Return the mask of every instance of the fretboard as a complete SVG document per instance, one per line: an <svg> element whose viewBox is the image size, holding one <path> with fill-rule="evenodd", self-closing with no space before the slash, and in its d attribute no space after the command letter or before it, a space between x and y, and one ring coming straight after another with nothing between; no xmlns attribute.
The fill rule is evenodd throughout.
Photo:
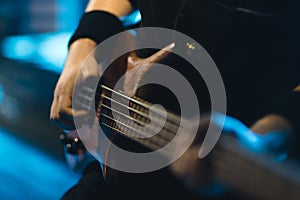
<svg viewBox="0 0 300 200"><path fill-rule="evenodd" d="M234 191L242 196L246 196L250 199L267 200L280 200L284 199L293 200L300 200L300 164L293 161L287 160L279 163L274 161L270 156L256 154L250 150L243 148L239 143L237 139L229 135L223 134L211 153L208 155L211 165L214 178L228 186ZM173 138L182 124L186 125L185 129L189 131L189 126L192 126L190 121L183 119L171 112L167 112L167 118L161 131L153 137L147 138L148 134L153 134L154 130L138 128L147 126L150 123L159 123L162 117L161 114L165 111L158 109L154 110L153 118L149 119L149 108L152 104L137 97L127 95L122 92L113 90L103 85L99 106L101 107L98 114L100 123L120 135L139 143L152 150L160 149L170 142ZM112 102L117 106L111 107ZM112 98L112 93L117 94ZM127 110L131 114L126 113Z"/></svg>

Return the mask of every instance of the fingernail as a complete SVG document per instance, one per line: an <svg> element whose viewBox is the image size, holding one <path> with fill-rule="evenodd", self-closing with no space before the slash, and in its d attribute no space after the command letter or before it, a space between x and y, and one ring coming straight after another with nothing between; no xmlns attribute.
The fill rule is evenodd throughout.
<svg viewBox="0 0 300 200"><path fill-rule="evenodd" d="M175 43L174 42L170 44L163 49L167 50L165 49L171 49L175 47Z"/></svg>

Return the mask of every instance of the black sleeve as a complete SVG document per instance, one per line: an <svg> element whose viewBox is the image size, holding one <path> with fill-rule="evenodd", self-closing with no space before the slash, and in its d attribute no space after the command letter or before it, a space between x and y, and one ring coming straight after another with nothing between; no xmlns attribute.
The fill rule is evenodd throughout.
<svg viewBox="0 0 300 200"><path fill-rule="evenodd" d="M92 200L105 199L114 199L113 194L115 193L111 190L114 188L109 187L109 186L104 180L102 176L100 164L96 161L88 165L79 181L72 187L67 191L65 192L61 198L61 200L79 200L88 199Z"/></svg>
<svg viewBox="0 0 300 200"><path fill-rule="evenodd" d="M133 7L133 8L138 9L138 7L137 0L129 0L131 4Z"/></svg>

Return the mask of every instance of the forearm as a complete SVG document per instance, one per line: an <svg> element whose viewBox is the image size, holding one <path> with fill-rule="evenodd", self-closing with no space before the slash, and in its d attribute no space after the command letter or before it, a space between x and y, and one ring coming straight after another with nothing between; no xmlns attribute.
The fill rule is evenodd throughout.
<svg viewBox="0 0 300 200"><path fill-rule="evenodd" d="M130 13L132 9L129 0L90 0L86 9L86 13L84 13L76 30L69 41L69 51L65 62L63 71L55 87L54 96L51 108L50 118L59 124L58 125L66 129L74 128L72 118L75 114L75 112L72 108L72 93L75 82L82 65L90 53L95 49L96 45L100 43L109 37L121 31L123 27L119 17ZM92 68L85 76L93 76L95 74Z"/></svg>
<svg viewBox="0 0 300 200"><path fill-rule="evenodd" d="M82 38L75 41L69 46L69 50L67 58L65 64L64 71L73 70L74 70L74 67L79 67L85 59L96 46L96 42L91 39L87 38Z"/></svg>
<svg viewBox="0 0 300 200"><path fill-rule="evenodd" d="M132 9L131 3L127 0L90 0L86 8L85 12L98 11L102 11L107 12L119 18L130 13ZM80 65L86 56L96 47L97 43L92 37L88 38L89 37L83 37L70 42L69 47L69 51L68 56L66 62L66 66L76 66ZM101 23L101 19L99 19L99 23Z"/></svg>
<svg viewBox="0 0 300 200"><path fill-rule="evenodd" d="M119 18L123 16L128 15L132 10L133 9L131 3L127 0L90 0L85 10L85 12L96 11L104 11L114 15ZM74 57L72 55L76 56L75 60L70 62L74 62L78 63L77 61L83 56L85 56L97 45L96 42L89 38L80 38L70 45L69 50L70 57ZM78 49L80 49L79 51L78 53Z"/></svg>
<svg viewBox="0 0 300 200"><path fill-rule="evenodd" d="M122 17L129 14L132 10L133 9L131 3L128 1L130 0L90 0L86 8L85 12L91 12L89 11L99 10L108 12L118 17Z"/></svg>

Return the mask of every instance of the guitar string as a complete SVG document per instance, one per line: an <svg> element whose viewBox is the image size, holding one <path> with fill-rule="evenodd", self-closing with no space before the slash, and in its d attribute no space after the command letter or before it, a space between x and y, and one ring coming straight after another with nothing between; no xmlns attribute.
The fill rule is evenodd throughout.
<svg viewBox="0 0 300 200"><path fill-rule="evenodd" d="M101 117L103 117L107 119L111 126L112 126L116 129L120 129L121 128L117 126L120 125L133 131L139 135L146 136L150 134L152 135L157 134L157 133L147 127L148 131L149 130L148 134L146 131L139 130L134 127L132 127L132 125L128 123L124 123L121 119L112 118L112 117L103 113L100 113L99 117ZM163 131L164 135L160 134L153 136L155 137L141 138L141 140L146 139L146 140L151 138L152 142L158 143L156 141L160 141L158 144L161 146L162 146L168 142L170 142L172 138L177 134L169 131L165 129L160 130ZM127 136L131 138L129 134L123 133ZM99 119L100 123L103 123L100 118ZM127 117L125 120L129 120ZM136 138L136 136L134 135L132 136ZM138 119L137 121L140 123L140 122ZM167 132L169 134L164 134ZM166 136L168 137L165 137ZM161 143L162 142L164 143Z"/></svg>
<svg viewBox="0 0 300 200"><path fill-rule="evenodd" d="M131 100L137 104L141 105L141 106L146 108L150 108L151 104L141 99L144 102L141 102L126 95L116 91L106 86L102 85L101 84L102 89L108 90L109 92L113 92L120 96L120 97L125 98ZM163 137L160 135L155 135L157 136L150 138L152 139L148 138L146 140L142 139L138 139L138 142L143 142L147 141L151 143L157 143L157 141L160 147L162 146L161 141L166 141L169 142L170 138ZM102 113L102 109L100 109L100 116L107 117L105 118L110 118L111 122L114 123L113 128L114 126L114 131L117 131L118 133L122 132L115 126L117 125L113 122L117 122L122 125L128 128L133 129L135 129L133 127L129 127L125 124ZM148 119L148 115L147 115L143 113L139 110L131 108L119 102L104 95L101 95L102 98L105 98L112 101L112 100L121 105L127 108L132 109L132 111L138 114L143 116L144 118ZM163 130L169 134L167 135L171 135L172 138L177 134L165 128L161 130ZM117 111L111 108L107 105L103 103L100 106L104 105L107 109L109 109L113 111ZM171 122L177 126L177 131L180 126L175 122L174 122L170 120L167 121ZM123 135L135 140L138 138L132 138L130 136L123 132ZM177 116L172 113L171 114L173 118L179 119L181 118ZM144 123L144 122L137 119L135 121L141 124ZM132 119L132 117L131 116L127 116L123 113L124 116L130 119ZM137 133L141 133L140 130L133 130ZM157 112L161 111L156 109L156 113ZM111 126L107 124L103 125L109 126ZM87 94L81 94L85 96ZM163 144L165 145L167 143L166 142ZM90 98L85 98L88 99L92 99Z"/></svg>
<svg viewBox="0 0 300 200"><path fill-rule="evenodd" d="M124 136L137 142L143 145L148 148L153 149L158 147L159 149L160 147L161 146L156 146L158 145L153 143L152 145L157 145L155 146L150 146L150 144L146 144L145 140L142 140L138 138L132 138L128 137L128 135L124 132L115 127L105 123L100 123L112 130Z"/></svg>
<svg viewBox="0 0 300 200"><path fill-rule="evenodd" d="M138 130L125 124L118 120L111 118L110 117L106 115L101 115L106 118L108 122L99 122L102 124L110 128L113 128L114 131L116 131L126 137L138 142L151 149L157 147L161 148L162 147L170 141L166 140L162 137L159 137L155 139L155 137L153 138L142 138L136 137L134 133L129 133L128 129L126 132L121 130L120 129L119 125L123 126L131 130L130 131L130 132L134 132L138 134L142 133ZM153 148L153 143L156 146L154 147ZM113 122L117 122L118 124L118 125L115 123Z"/></svg>
<svg viewBox="0 0 300 200"><path fill-rule="evenodd" d="M162 129L164 132L165 133L167 132L170 137L163 137L160 133L159 135L155 135L155 137L145 139L148 140L148 143L158 143L160 147L164 145L168 142L170 142L172 137L176 136L176 133L172 132L171 131L166 129ZM97 117L101 117L102 116L107 118L109 117L112 125L114 122L117 122L122 125L127 127L127 128L129 127L120 121L116 121L118 120L111 118L101 112L104 109L100 109L100 115ZM134 139L137 137L133 138L131 137L125 133L122 135L124 135L132 139ZM116 125L116 124L113 125L115 129L116 131L118 128ZM136 133L141 133L141 130L135 130ZM137 141L142 142L140 141L144 142L146 140L140 139ZM105 104L100 104L105 106L111 109L110 107ZM142 123L142 122L138 120L137 119L138 123ZM147 136L145 135L150 133L144 133L144 134L144 136ZM150 130L151 132L157 134L151 130ZM163 144L160 142L164 141L164 143ZM129 128L133 129L132 127ZM121 132L119 131L118 131L119 133ZM166 136L166 134L163 135ZM99 122L94 122L97 123ZM153 133L152 135L154 135Z"/></svg>
<svg viewBox="0 0 300 200"><path fill-rule="evenodd" d="M106 122L101 122L100 120L100 124L102 124L108 127L118 133L128 138L140 143L145 146L151 149L156 148L154 147L159 147L163 146L160 144L156 144L156 146L153 146L153 143L158 143L154 140L149 138L147 140L136 137L130 137L130 135L120 130L120 129L116 124L115 122L119 122L117 123L121 124L121 122L116 120L117 119L110 118L112 119L107 119ZM95 125L99 125L99 121L92 120ZM101 113L100 114L98 117L108 117ZM139 133L141 133L140 131Z"/></svg>
<svg viewBox="0 0 300 200"><path fill-rule="evenodd" d="M170 142L175 135L176 135L175 131L171 131L167 129L163 128L163 129L159 131L163 131L163 133L165 134L161 135L162 134L156 135L158 133L156 132L148 126L149 127L145 127L151 132L147 133L151 135L155 135L157 136L155 137L160 137L160 140L164 140L165 141ZM121 121L121 125L126 126L131 126L130 129L135 129L136 125L134 128L130 123L125 123ZM113 122L114 118L113 117L102 113L100 113L100 116L109 117ZM126 118L127 119L122 118L125 120L132 122L128 117L124 115ZM137 123L141 123L141 121L137 120L136 121ZM144 137L148 135L146 135L138 134ZM141 130L138 130L139 134ZM121 118L117 119L115 120L121 120L119 119ZM108 107L108 109L112 109L110 108Z"/></svg>
<svg viewBox="0 0 300 200"><path fill-rule="evenodd" d="M154 140L146 140L137 138L133 137L135 138L129 138L136 141L147 147L150 147L152 149L157 148L161 148L161 145L157 144L158 143ZM128 137L128 134L127 134L119 129L118 128L115 124L110 125L106 123L102 122L101 124L102 124L110 129L111 129L126 137ZM219 165L219 167L225 166L224 163L223 164L222 161L220 166L220 164L217 164L220 163L220 162L217 162L216 166L217 165ZM232 176L232 173L227 170L228 172L226 173L231 173ZM214 155L216 151L213 151ZM225 162L229 162L228 163L230 162L226 160ZM213 160L217 160L219 159L215 159ZM109 121L112 122L114 121ZM103 105L102 103L101 105Z"/></svg>
<svg viewBox="0 0 300 200"><path fill-rule="evenodd" d="M161 148L168 144L168 148L176 148L177 143L175 141L171 143L168 143L171 141L164 140L163 142L161 137L144 138L132 137L123 131L114 123L117 120L113 119L108 119L108 122L99 122L102 124L113 130L122 135L139 143L153 150ZM180 137L179 135L178 137Z"/></svg>
<svg viewBox="0 0 300 200"><path fill-rule="evenodd" d="M162 110L157 108L158 107L153 107L153 104L150 103L145 101L145 100L139 98L135 96L131 97L128 96L112 89L102 84L101 83L101 88L118 95L135 103L137 104L135 105L139 105L148 109L151 107L151 110L156 113L162 116L163 116L163 112ZM178 120L179 122L181 119L179 116L169 111L168 112L168 117L172 119L174 122L174 124L178 124ZM96 95L100 95L103 93L100 93L96 91Z"/></svg>
<svg viewBox="0 0 300 200"><path fill-rule="evenodd" d="M168 126L164 126L164 130L168 132L166 134L167 138L166 139L170 140L170 138L172 138L177 134L173 132L176 132L181 126L182 125L177 122L174 122L168 119L166 121L166 125ZM114 99L112 99L104 95L102 95L102 97L107 99L108 100L113 101L126 108L131 110L132 111L136 114L140 115L145 118L148 119L148 115L140 111L141 110L131 108L126 105L121 103ZM158 121L162 119L157 118L153 118L151 119L154 123L159 124L159 122ZM100 105L105 105L109 109L113 111L117 111L113 109L109 107L109 106L102 102L102 104ZM133 118L123 113L121 113L125 116L130 119ZM123 97L130 98L130 97L122 95L121 97ZM150 106L151 104L147 102L147 108L149 104ZM109 88L106 86L104 86L104 89ZM111 89L108 91L112 91L117 92ZM100 112L104 111L100 109ZM144 100L144 104L146 103ZM119 94L121 93L116 92ZM178 118L180 117L175 116ZM141 122L142 121L138 122L141 123Z"/></svg>
<svg viewBox="0 0 300 200"><path fill-rule="evenodd" d="M140 120L138 120L138 119L127 115L123 113L111 108L105 104L101 104L102 108L105 107L103 108L108 109L112 111L117 113L117 114L121 115L129 120L130 120L131 123L131 120L138 124L142 124L142 126L147 127L145 128L150 129L151 126L147 126L148 124ZM172 136L165 138L167 139L171 139L169 138L174 136L173 132L174 133L175 132L167 128L162 129L168 132L168 135L172 134L170 135Z"/></svg>
<svg viewBox="0 0 300 200"><path fill-rule="evenodd" d="M100 105L105 107L105 108L110 110L116 113L118 113L129 119L136 120L136 122L142 124L146 124L147 126L146 122L139 120L138 117L133 117L122 112L112 108L104 103L103 103ZM132 111L136 114L141 116L146 119L148 119L148 115L136 109L129 107L128 106L116 101L116 100L110 98L104 95L103 94L103 98L113 101L117 103L121 106L126 108ZM175 124L170 124L167 119L165 124L166 124L168 128L164 128L166 129L170 132L174 132L174 128L175 130L182 126L183 125L178 124L174 125ZM151 121L158 125L160 125L160 123L158 122L160 119L151 117ZM101 108L100 111L101 113ZM134 114L133 116L135 116Z"/></svg>
<svg viewBox="0 0 300 200"><path fill-rule="evenodd" d="M181 124L178 122L174 122L170 120L168 118L164 127L163 126L163 130L167 132L164 136L168 136L165 139L169 140L175 136L179 128L184 128L186 127L182 127L182 122ZM134 109L123 104L114 99L112 99L104 95L102 95L102 97L107 99L108 100L113 101L126 108L131 110L132 111L136 114L140 115L147 119L149 118L148 115L144 113L137 109ZM105 105L109 110L119 112L107 105L102 101L102 104L100 105ZM109 91L115 92L119 94L121 94L120 93L113 90L108 87L103 85L103 89L109 89ZM157 124L161 124L157 121L161 119L152 118L151 121L152 121ZM149 107L150 103L145 101L145 100L140 99L142 100L144 104L148 104L145 106ZM127 115L123 113L121 114L129 119L132 119L132 117ZM121 93L122 96L120 97L123 97L131 99L131 98L122 94ZM179 119L181 118L177 116L172 113L172 115ZM185 125L188 126L191 124L189 123ZM135 102L139 103L137 100ZM141 121L137 122L140 123L141 123ZM101 108L100 111L101 113Z"/></svg>
<svg viewBox="0 0 300 200"><path fill-rule="evenodd" d="M167 143L171 141L170 138L163 137L161 134L157 135L154 136L156 137L145 138L141 138L137 137L132 134L134 136L130 136L130 134L126 133L125 132L120 130L120 126L119 128L118 125L126 126L125 127L130 129L136 133L140 134L138 135L147 136L145 135L150 133L141 132L141 130L134 129L134 128L129 126L118 120L110 117L109 116L102 113L100 113L99 117L105 117L107 122L100 122L102 124L108 127L113 128L113 130L118 132L119 134L122 133L122 135L135 141L138 142L147 147L154 150L154 148L160 148L167 144ZM96 124L99 124L99 122L94 120L92 121ZM174 134L170 132L169 134L170 136L170 134L175 136L177 134ZM119 123L117 124L119 125L116 124L115 122ZM155 144L155 146L152 145Z"/></svg>

